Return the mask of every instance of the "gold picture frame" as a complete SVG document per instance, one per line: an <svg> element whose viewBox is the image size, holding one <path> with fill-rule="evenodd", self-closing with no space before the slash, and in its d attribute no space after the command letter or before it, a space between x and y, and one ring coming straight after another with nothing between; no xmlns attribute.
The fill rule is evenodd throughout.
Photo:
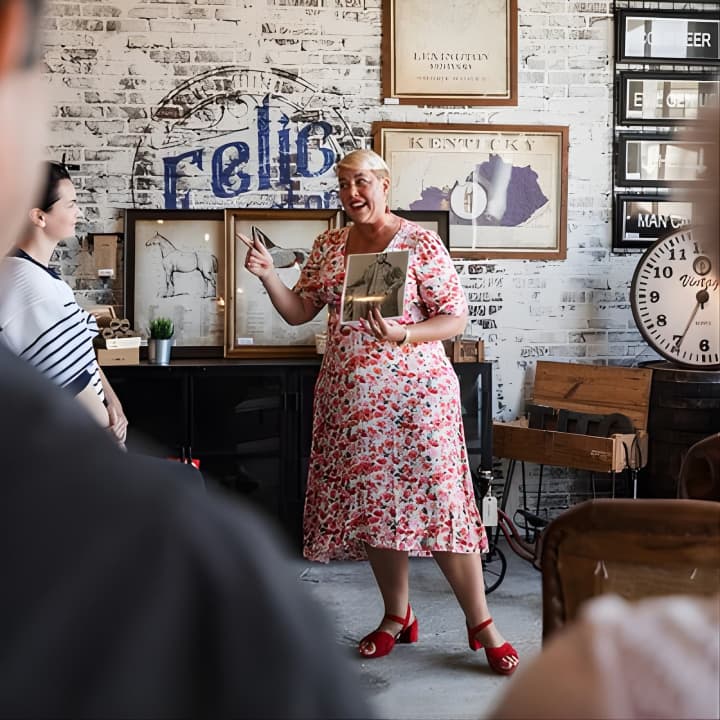
<svg viewBox="0 0 720 720"><path fill-rule="evenodd" d="M518 19L517 0L494 0L490 3L470 0L382 0L382 89L384 104L408 104L434 106L510 106L518 104Z"/></svg>
<svg viewBox="0 0 720 720"><path fill-rule="evenodd" d="M411 210L448 210L450 214L449 244L451 256L455 258L482 259L502 258L554 260L566 258L567 216L568 128L564 126L546 126L446 124L425 124L377 122L372 125L373 147L384 159L391 170L391 183L388 201L390 207Z"/></svg>
<svg viewBox="0 0 720 720"><path fill-rule="evenodd" d="M339 226L339 213L338 209L298 210L266 209L226 209L225 215L226 297L227 301L225 343L225 356L260 359L316 356L315 335L326 330L326 310L322 310L314 320L299 326L290 326L274 308L260 280L243 267L248 249L240 234L250 239L254 236L261 239L274 257L279 277L289 287L293 287L300 276L300 271L312 248L315 238L323 232Z"/></svg>

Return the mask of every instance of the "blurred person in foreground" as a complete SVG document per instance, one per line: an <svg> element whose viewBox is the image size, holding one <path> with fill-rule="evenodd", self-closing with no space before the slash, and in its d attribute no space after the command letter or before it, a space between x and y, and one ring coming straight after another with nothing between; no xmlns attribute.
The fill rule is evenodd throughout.
<svg viewBox="0 0 720 720"><path fill-rule="evenodd" d="M0 578L0 717L197 717L306 718L368 717L368 711L332 640L332 630L292 576L288 560L265 524L247 509L209 494L185 477L186 466L124 453L81 405L25 362L0 347ZM41 159L45 137L46 89L36 64L34 35L40 23L41 4L33 0L5 0L0 3L0 217L3 226L0 255L6 255L26 223L27 199L39 195Z"/></svg>
<svg viewBox="0 0 720 720"><path fill-rule="evenodd" d="M695 719L720 717L720 593L707 597L683 595L649 598L630 603L614 595L601 596L587 602L576 621L563 628L514 679L488 717L497 720L528 718L535 719L620 718L624 720L640 718ZM703 108L696 126L685 133L686 139L702 143L703 178L693 192L677 193L676 198L693 201L693 224L703 245L720 244L720 107ZM691 478L682 476L698 466L693 463L682 464L680 484L687 486ZM720 268L710 268L711 277L720 278ZM717 282L711 292L720 292Z"/></svg>
<svg viewBox="0 0 720 720"><path fill-rule="evenodd" d="M586 603L578 619L553 635L540 653L518 672L495 707L486 717L495 720L543 719L551 720L612 719L625 720L651 718L700 720L720 718L720 594L711 597L677 596L648 598L632 603L613 595L603 595Z"/></svg>

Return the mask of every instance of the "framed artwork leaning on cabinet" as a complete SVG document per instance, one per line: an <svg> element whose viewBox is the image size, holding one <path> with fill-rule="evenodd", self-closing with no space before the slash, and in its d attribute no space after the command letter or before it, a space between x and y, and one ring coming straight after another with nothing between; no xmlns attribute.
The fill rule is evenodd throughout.
<svg viewBox="0 0 720 720"><path fill-rule="evenodd" d="M147 336L150 321L157 317L171 318L175 328L173 356L178 358L207 357L221 357L223 353L225 314L224 288L225 258L224 214L222 210L164 210L134 209L125 211L125 313L134 329Z"/></svg>
<svg viewBox="0 0 720 720"><path fill-rule="evenodd" d="M298 210L261 209L227 209L225 213L225 247L227 287L227 304L225 338L225 357L270 358L308 357L316 354L315 335L326 330L327 314L323 308L313 321L297 326L290 326L274 308L260 280L245 268L245 260L248 249L247 241L258 240L265 245L273 259L275 270L283 283L291 289L300 277L300 271L307 261L317 236L339 226L339 209Z"/></svg>
<svg viewBox="0 0 720 720"><path fill-rule="evenodd" d="M392 211L397 215L408 220L416 223L426 229L436 233L441 239L449 251L449 212L445 210L439 210L435 211L427 210L422 210L416 211L399 209Z"/></svg>
<svg viewBox="0 0 720 720"><path fill-rule="evenodd" d="M413 222L428 230L432 231L438 235L447 249L449 250L449 212L446 210L415 210L392 209L393 214ZM341 216L343 225L353 224L348 219L346 213L343 211Z"/></svg>

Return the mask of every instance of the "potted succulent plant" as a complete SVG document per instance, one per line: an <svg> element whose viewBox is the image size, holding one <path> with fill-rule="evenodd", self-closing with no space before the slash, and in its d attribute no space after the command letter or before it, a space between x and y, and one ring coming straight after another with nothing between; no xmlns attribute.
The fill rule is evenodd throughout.
<svg viewBox="0 0 720 720"><path fill-rule="evenodd" d="M148 354L148 360L151 364L168 365L170 361L171 349L173 341L174 329L174 325L171 319L164 317L159 317L152 320L149 325Z"/></svg>

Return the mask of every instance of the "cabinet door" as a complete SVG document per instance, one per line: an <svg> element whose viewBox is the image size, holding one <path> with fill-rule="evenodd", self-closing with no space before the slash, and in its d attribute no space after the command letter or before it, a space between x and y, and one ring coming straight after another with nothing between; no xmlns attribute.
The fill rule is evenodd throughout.
<svg viewBox="0 0 720 720"><path fill-rule="evenodd" d="M192 415L191 438L193 456L201 458L201 470L229 489L246 497L276 517L282 517L288 482L286 467L286 432L288 408L287 372L282 368L208 368L193 377L191 399Z"/></svg>
<svg viewBox="0 0 720 720"><path fill-rule="evenodd" d="M188 442L189 422L187 407L188 391L188 377L183 370L170 367L120 366L106 366L102 369L120 400L128 420L127 446L131 450L160 457L179 456Z"/></svg>
<svg viewBox="0 0 720 720"><path fill-rule="evenodd" d="M292 419L294 424L290 429L290 436L295 466L297 470L296 499L302 503L304 499L312 442L313 409L314 393L318 372L318 368L296 368L293 372L294 377L293 391L296 395L295 405L297 410Z"/></svg>
<svg viewBox="0 0 720 720"><path fill-rule="evenodd" d="M477 363L456 363L454 367L459 380L463 422L467 447L472 470L492 470L492 365L487 361Z"/></svg>
<svg viewBox="0 0 720 720"><path fill-rule="evenodd" d="M288 431L286 449L286 488L283 524L295 544L302 545L302 524L305 492L311 447L314 391L319 367L293 367L290 372L289 385L291 389L289 406L294 410L288 413Z"/></svg>

